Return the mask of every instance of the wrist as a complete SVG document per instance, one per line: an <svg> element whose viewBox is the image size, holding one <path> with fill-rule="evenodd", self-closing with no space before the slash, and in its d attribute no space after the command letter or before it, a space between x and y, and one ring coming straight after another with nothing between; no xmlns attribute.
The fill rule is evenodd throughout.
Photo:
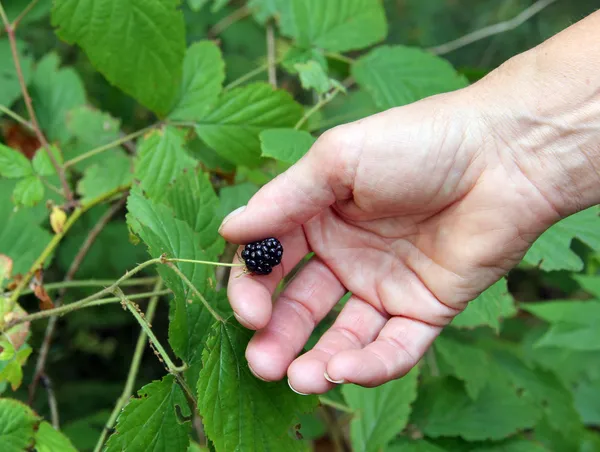
<svg viewBox="0 0 600 452"><path fill-rule="evenodd" d="M501 143L499 151L508 154L519 169L561 216L566 216L600 202L600 80L596 75L600 72L600 16L596 13L539 46L510 60L473 87L480 99L484 101L483 115L487 124Z"/></svg>

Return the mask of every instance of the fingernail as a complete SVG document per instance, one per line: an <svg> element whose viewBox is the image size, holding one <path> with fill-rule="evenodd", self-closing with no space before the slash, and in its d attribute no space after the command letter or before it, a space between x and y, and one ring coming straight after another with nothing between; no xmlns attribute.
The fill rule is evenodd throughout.
<svg viewBox="0 0 600 452"><path fill-rule="evenodd" d="M298 391L292 386L290 381L288 378L288 384L292 391L300 395L305 396L310 395Z"/></svg>
<svg viewBox="0 0 600 452"><path fill-rule="evenodd" d="M324 375L325 379L330 382L334 384L344 384L345 382L345 380L335 380L330 377L326 371L325 370Z"/></svg>
<svg viewBox="0 0 600 452"><path fill-rule="evenodd" d="M219 228L219 232L220 231L224 226L230 219L244 211L246 208L246 206L241 206L230 213L225 217L221 224Z"/></svg>
<svg viewBox="0 0 600 452"><path fill-rule="evenodd" d="M248 367L252 374L258 379L262 381L267 382L267 380L266 380L261 377L254 371L250 365L249 363L248 366Z"/></svg>
<svg viewBox="0 0 600 452"><path fill-rule="evenodd" d="M235 311L234 314L234 316L239 323L243 326L250 329L256 329L252 323L238 315Z"/></svg>

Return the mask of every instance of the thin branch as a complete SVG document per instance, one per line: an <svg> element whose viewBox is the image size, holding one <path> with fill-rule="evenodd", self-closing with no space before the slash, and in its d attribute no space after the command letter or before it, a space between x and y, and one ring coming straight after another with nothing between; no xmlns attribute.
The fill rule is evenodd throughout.
<svg viewBox="0 0 600 452"><path fill-rule="evenodd" d="M113 284L114 280L96 280L93 279L89 280L82 280L66 281L44 284L44 289L48 292L55 290L66 288L104 287ZM148 286L156 283L158 277L142 277L140 278L135 278L124 281L120 284L121 287L144 286ZM25 295L33 293L33 290L28 289L23 291L21 295ZM10 296L10 292L4 295Z"/></svg>
<svg viewBox="0 0 600 452"><path fill-rule="evenodd" d="M334 52L328 52L324 54L326 55L325 56L330 58L336 60L343 62L347 64L351 65L356 61L352 58L344 55L340 53Z"/></svg>
<svg viewBox="0 0 600 452"><path fill-rule="evenodd" d="M249 72L235 80L230 83L224 87L224 91L230 90L242 84L260 74L268 70L269 66L269 63L266 63Z"/></svg>
<svg viewBox="0 0 600 452"><path fill-rule="evenodd" d="M345 405L328 398L325 396L321 396L320 395L319 400L322 405L325 405L334 408L339 411L345 412L346 413L350 413L354 414L355 410Z"/></svg>
<svg viewBox="0 0 600 452"><path fill-rule="evenodd" d="M47 152L49 158L61 182L65 198L69 201L73 201L73 193L68 183L63 166L58 163L53 153L48 142L39 125L32 103L23 74L17 47L16 43L15 28L9 21L1 2L0 0L0 17L4 24L8 37L14 64L21 89L28 113L35 133L40 143Z"/></svg>
<svg viewBox="0 0 600 452"><path fill-rule="evenodd" d="M311 116L321 109L335 98L341 91L340 87L336 86L336 88L331 92L322 97L316 105L314 106L307 112L304 115L297 123L294 128L298 130L302 127Z"/></svg>
<svg viewBox="0 0 600 452"><path fill-rule="evenodd" d="M267 48L268 72L268 76L269 82L276 90L277 86L277 61L276 48L274 28L272 22L268 22L266 28Z"/></svg>
<svg viewBox="0 0 600 452"><path fill-rule="evenodd" d="M125 185L116 188L93 199L89 202L76 209L68 219L63 227L62 231L54 235L49 243L41 254L36 260L28 272L20 281L16 289L12 292L7 305L7 312L12 312L17 300L22 292L27 286L36 271L43 267L45 261L53 252L74 223L81 217L81 215L91 208L105 201L109 200L116 195L129 189L130 185ZM2 320L0 317L0 325Z"/></svg>
<svg viewBox="0 0 600 452"><path fill-rule="evenodd" d="M139 335L124 388L122 393L117 402L102 432L94 450L96 452L100 451L109 433L112 429L121 411L128 402L133 392L136 380L148 337L143 329ZM145 315L146 320L151 323L153 319L159 299L157 294L150 299ZM159 279L154 288L155 293L159 292L162 287L162 280Z"/></svg>
<svg viewBox="0 0 600 452"><path fill-rule="evenodd" d="M85 239L66 274L64 281L69 282L73 280L75 274L79 269L85 257L103 229L123 206L127 197L123 198L106 211L90 231ZM33 403L37 386L41 376L45 373L45 365L54 332L57 322L57 316L52 316L46 328L44 339L40 350L33 378L29 386L29 406ZM59 291L59 296L55 303L55 307L60 307L67 289L64 287Z"/></svg>
<svg viewBox="0 0 600 452"><path fill-rule="evenodd" d="M36 312L23 317L20 317L8 323L4 329L4 331L8 331L15 326L26 322L30 322L56 316L61 316L82 309L116 303L122 301L117 297L110 297L90 300L88 296L88 298L64 305L57 308ZM154 295L166 295L171 293L169 289L164 289L159 293L149 292L129 295L128 298L132 300L147 298Z"/></svg>
<svg viewBox="0 0 600 452"><path fill-rule="evenodd" d="M173 258L165 258L165 261L170 262L190 263L195 264L202 264L215 266L220 267L244 267L246 264L239 264L219 262L208 261L198 260L187 259Z"/></svg>
<svg viewBox="0 0 600 452"><path fill-rule="evenodd" d="M251 14L251 10L247 6L243 6L222 19L218 22L209 30L207 34L209 38L214 38L220 34L232 25L241 20L247 17Z"/></svg>
<svg viewBox="0 0 600 452"><path fill-rule="evenodd" d="M533 4L512 19L485 27L468 34L457 39L441 45L426 49L435 55L443 55L451 52L485 38L515 29L553 3L558 0L539 0Z"/></svg>
<svg viewBox="0 0 600 452"><path fill-rule="evenodd" d="M222 323L225 321L212 307L205 298L187 277L177 266L167 260L166 263L184 282L200 300L203 303L205 307L216 320Z"/></svg>
<svg viewBox="0 0 600 452"><path fill-rule="evenodd" d="M21 116L16 113L5 106L1 104L0 105L0 111L13 119L29 129L33 131L33 127L31 123Z"/></svg>
<svg viewBox="0 0 600 452"><path fill-rule="evenodd" d="M13 28L16 30L18 26L23 19L33 8L38 2L40 0L32 0L27 6L12 23Z"/></svg>
<svg viewBox="0 0 600 452"><path fill-rule="evenodd" d="M60 430L59 414L55 395L51 379L47 376L43 375L42 379L42 383L47 392L49 408L50 408L52 425L56 430Z"/></svg>
<svg viewBox="0 0 600 452"><path fill-rule="evenodd" d="M97 155L101 153L121 145L123 145L131 140L136 138L142 135L152 129L158 126L155 124L145 128L132 133L112 142L93 149L82 154L72 159L65 162L63 167L68 168L82 161Z"/></svg>

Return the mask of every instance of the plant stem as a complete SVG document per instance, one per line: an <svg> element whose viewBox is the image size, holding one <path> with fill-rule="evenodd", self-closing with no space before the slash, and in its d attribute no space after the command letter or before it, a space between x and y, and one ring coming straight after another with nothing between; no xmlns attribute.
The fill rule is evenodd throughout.
<svg viewBox="0 0 600 452"><path fill-rule="evenodd" d="M201 301L214 318L220 322L224 324L224 319L216 312L204 297L182 271L175 265L171 262L167 261L166 263L184 282Z"/></svg>
<svg viewBox="0 0 600 452"><path fill-rule="evenodd" d="M82 154L72 159L65 162L63 167L68 168L82 161L97 155L101 153L121 145L142 135L153 128L157 127L157 124L155 124L144 128L132 133L112 142L93 149Z"/></svg>
<svg viewBox="0 0 600 452"><path fill-rule="evenodd" d="M339 87L336 87L332 92L322 97L316 105L314 106L307 112L304 115L298 122L293 129L299 130L306 122L310 117L326 105L334 99L339 93L341 91Z"/></svg>
<svg viewBox="0 0 600 452"><path fill-rule="evenodd" d="M323 405L331 407L343 412L349 413L353 413L356 411L351 408L343 404L337 402L324 396L320 396L319 399L320 403Z"/></svg>
<svg viewBox="0 0 600 452"><path fill-rule="evenodd" d="M22 278L17 287L12 293L7 304L7 312L12 312L17 300L37 270L43 267L44 262L52 253L72 226L86 211L99 204L110 199L117 194L127 190L131 187L127 185L118 187L93 199L88 203L76 209L68 219L60 233L55 234L40 256L36 260L26 275ZM0 318L0 327L2 322Z"/></svg>
<svg viewBox="0 0 600 452"><path fill-rule="evenodd" d="M325 56L335 60L337 60L351 65L356 61L352 58L336 52L326 52Z"/></svg>
<svg viewBox="0 0 600 452"><path fill-rule="evenodd" d="M14 20L12 25L14 29L16 29L25 16L29 13L38 2L40 0L32 0L27 6L19 15L15 20Z"/></svg>
<svg viewBox="0 0 600 452"><path fill-rule="evenodd" d="M212 38L217 36L228 28L232 25L241 20L247 17L251 14L251 10L246 6L242 6L218 22L208 31L207 35Z"/></svg>
<svg viewBox="0 0 600 452"><path fill-rule="evenodd" d="M268 70L269 66L268 62L251 71L240 77L224 87L224 91L230 90L238 86L260 74Z"/></svg>
<svg viewBox="0 0 600 452"><path fill-rule="evenodd" d="M23 96L33 129L40 143L47 152L49 158L60 180L67 201L73 201L73 194L68 184L63 166L58 163L53 153L48 142L39 125L32 103L23 74L16 44L15 27L11 25L0 0L0 17L4 24L8 37L14 64Z"/></svg>
<svg viewBox="0 0 600 452"><path fill-rule="evenodd" d="M66 281L44 284L44 288L49 292L53 290L73 288L98 287L105 287L114 283L114 280L95 280L80 280ZM135 278L124 281L119 285L122 287L126 287L150 285L156 283L158 277L143 277L141 278ZM22 295L30 294L34 292L30 289L22 291Z"/></svg>
<svg viewBox="0 0 600 452"><path fill-rule="evenodd" d="M164 260L167 262L194 263L192 264L203 264L221 267L244 267L246 264L240 264L226 263L209 261L195 260L188 259L172 258L165 258Z"/></svg>
<svg viewBox="0 0 600 452"><path fill-rule="evenodd" d="M22 323L35 321L55 316L59 316L85 308L99 306L116 303L121 301L121 299L117 297L106 297L108 298L90 300L86 299L64 305L53 309L37 312L14 320L6 325L5 330L6 332L15 326ZM153 296L158 296L167 295L171 293L170 289L165 289L158 292L149 292L129 295L129 299L134 300L146 298Z"/></svg>
<svg viewBox="0 0 600 452"><path fill-rule="evenodd" d="M0 111L13 119L29 129L29 130L33 130L33 127L30 122L5 106L1 104L0 105Z"/></svg>
<svg viewBox="0 0 600 452"><path fill-rule="evenodd" d="M134 353L132 359L127 378L123 391L116 404L102 432L93 452L99 452L103 445L109 432L114 426L121 411L128 402L133 392L136 380L148 337L143 328L138 337ZM146 320L151 323L153 319L159 299L159 295L154 295L150 300L145 315ZM153 290L156 294L160 292L162 288L162 280L158 279Z"/></svg>
<svg viewBox="0 0 600 452"><path fill-rule="evenodd" d="M277 60L274 27L271 21L269 21L266 26L267 48L267 52L268 76L269 82L276 90L277 86Z"/></svg>

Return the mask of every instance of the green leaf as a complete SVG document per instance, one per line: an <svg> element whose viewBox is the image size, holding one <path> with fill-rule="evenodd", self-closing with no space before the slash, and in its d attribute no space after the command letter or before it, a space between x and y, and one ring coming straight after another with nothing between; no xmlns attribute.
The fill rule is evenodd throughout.
<svg viewBox="0 0 600 452"><path fill-rule="evenodd" d="M44 195L44 186L38 176L32 175L20 180L16 185L13 192L13 199L16 206L32 207L41 201Z"/></svg>
<svg viewBox="0 0 600 452"><path fill-rule="evenodd" d="M34 173L33 172L31 162L21 153L0 143L0 176L11 178L19 178L28 176Z"/></svg>
<svg viewBox="0 0 600 452"><path fill-rule="evenodd" d="M323 68L321 64L313 60L311 60L305 63L298 63L294 65L299 75L302 87L307 90L313 89L319 94L324 94L331 90L334 85Z"/></svg>
<svg viewBox="0 0 600 452"><path fill-rule="evenodd" d="M500 319L513 316L517 311L514 304L514 300L508 289L506 279L503 278L497 282L468 304L467 308L452 321L451 325L458 328L472 328L486 325L491 327L498 332L500 327Z"/></svg>
<svg viewBox="0 0 600 452"><path fill-rule="evenodd" d="M241 88L237 88L224 93L215 107L203 118L198 123L196 130L201 139L219 154L233 163L253 167L259 163L260 151L259 133L266 129L292 127L299 121L303 114L303 110L286 91L274 90L270 85L262 83L255 83Z"/></svg>
<svg viewBox="0 0 600 452"><path fill-rule="evenodd" d="M60 59L56 53L49 53L38 63L33 78L31 89L32 99L40 126L47 135L48 140L64 143L72 136L66 126L67 113L72 109L85 104L86 98L83 84L78 74L71 68L65 68L59 69Z"/></svg>
<svg viewBox="0 0 600 452"><path fill-rule="evenodd" d="M328 62L321 50L313 48L308 49L292 46L286 53L281 64L285 70L292 74L296 74L299 72L295 65L300 64L305 64L312 61L317 63L325 74L328 72Z"/></svg>
<svg viewBox="0 0 600 452"><path fill-rule="evenodd" d="M138 146L138 157L135 164L135 178L140 181L140 185L151 198L160 198L169 184L186 169L193 168L197 162L187 153L182 135L178 130L170 126L166 126L163 130L154 130L148 134Z"/></svg>
<svg viewBox="0 0 600 452"><path fill-rule="evenodd" d="M368 92L359 89L351 92L344 96L339 96L335 98L322 109L322 117L318 125L318 129L327 129L339 125L355 121L371 115L376 114L379 110Z"/></svg>
<svg viewBox="0 0 600 452"><path fill-rule="evenodd" d="M81 106L73 109L68 112L66 120L66 127L73 139L63 147L66 160L70 160L99 147L104 146L116 141L120 138L120 121L114 118L108 114L94 108L87 106ZM105 163L121 152L121 148L116 147L87 158L75 164L73 167L80 171L84 171L87 167L99 163Z"/></svg>
<svg viewBox="0 0 600 452"><path fill-rule="evenodd" d="M537 239L524 257L524 261L545 271L563 270L576 271L582 270L584 265L580 257L570 249L573 238L579 239L596 251L600 251L600 219L598 215L600 211L598 206L594 206L564 219L547 230Z"/></svg>
<svg viewBox="0 0 600 452"><path fill-rule="evenodd" d="M69 439L62 433L54 429L49 423L44 421L40 425L35 437L35 448L36 452L77 452L77 451Z"/></svg>
<svg viewBox="0 0 600 452"><path fill-rule="evenodd" d="M285 163L294 164L306 153L317 140L307 132L293 129L270 129L264 131L260 134L260 138L262 146L262 156L274 158Z"/></svg>
<svg viewBox="0 0 600 452"><path fill-rule="evenodd" d="M31 346L24 344L19 351L9 358L5 360L0 359L0 382L3 381L10 383L12 390L15 391L21 386L23 375L23 367L32 351ZM2 354L6 351L6 344L3 342L4 351Z"/></svg>
<svg viewBox="0 0 600 452"><path fill-rule="evenodd" d="M421 386L418 399L413 407L412 423L426 435L431 437L450 436L459 436L468 441L503 439L520 430L534 426L540 414L531 400L524 395L520 395L510 383L499 375L492 375L487 385L480 393L476 401L471 399L457 380L446 378L438 378Z"/></svg>
<svg viewBox="0 0 600 452"><path fill-rule="evenodd" d="M198 379L199 411L203 418L207 435L213 441L217 451L226 451L241 450L250 452L255 451L287 451L302 450L303 443L292 438L287 432L296 414L309 411L316 406L318 399L313 396L300 396L291 391L285 381L270 383L263 382L252 375L249 370L245 358L245 350L252 333L238 325L226 323L217 323L214 328L207 347L203 353L204 366Z"/></svg>
<svg viewBox="0 0 600 452"><path fill-rule="evenodd" d="M183 71L183 81L178 101L174 109L169 116L172 120L198 120L205 116L216 102L222 89L225 76L225 66L220 49L213 41L201 41L189 47L185 57Z"/></svg>
<svg viewBox="0 0 600 452"><path fill-rule="evenodd" d="M280 12L290 14L289 18L282 17L281 28L282 34L295 38L299 46L304 47L313 46L331 51L342 52L361 49L381 41L387 36L387 23L383 6L380 1L366 0L329 0L325 3L321 0L291 0L290 8Z"/></svg>
<svg viewBox="0 0 600 452"><path fill-rule="evenodd" d="M494 445L480 447L470 450L470 452L550 452L549 450L539 443L522 439L514 439L516 440L511 440Z"/></svg>
<svg viewBox="0 0 600 452"><path fill-rule="evenodd" d="M60 37L71 44L76 43L83 48L94 66L112 83L153 111L161 115L169 111L179 91L185 48L185 29L183 15L179 8L180 0L132 0L125 2L118 0L56 0L52 12L52 24L58 28L57 32Z"/></svg>
<svg viewBox="0 0 600 452"><path fill-rule="evenodd" d="M383 110L408 104L433 95L458 89L467 86L467 80L456 72L452 65L445 60L418 48L399 46L382 46L373 50L356 61L352 68L352 74L360 86L370 93L378 107Z"/></svg>
<svg viewBox="0 0 600 452"><path fill-rule="evenodd" d="M289 0L250 0L248 3L248 7L253 13L256 20L263 25L271 18L277 17L280 22L280 27L283 29L293 30L293 16L291 13L292 2Z"/></svg>
<svg viewBox="0 0 600 452"><path fill-rule="evenodd" d="M0 104L9 107L22 95L21 89L13 59L9 41L6 37L0 40L0 59L3 63L0 67L0 80L3 80L0 84ZM27 45L23 41L17 40L17 50L25 84L29 84L33 70L33 59L29 52Z"/></svg>
<svg viewBox="0 0 600 452"><path fill-rule="evenodd" d="M600 277L596 276L580 274L571 275L579 285L587 292L591 294L600 300Z"/></svg>
<svg viewBox="0 0 600 452"><path fill-rule="evenodd" d="M573 350L585 351L600 350L600 331L597 326L600 321L600 301L556 301L540 303L529 303L521 305L522 309L531 313L538 317L551 323L551 328L536 342L536 346L544 347L555 346Z"/></svg>
<svg viewBox="0 0 600 452"><path fill-rule="evenodd" d="M0 398L0 449L3 452L21 452L29 448L34 445L34 429L39 420L32 410L24 404L16 400L10 399Z"/></svg>
<svg viewBox="0 0 600 452"><path fill-rule="evenodd" d="M4 219L0 223L0 247L1 253L9 257L13 260L13 275L27 272L31 265L44 249L51 238L51 234L39 226L39 220L30 209L19 209L16 212L10 198L10 191L6 190L4 183L0 187L0 218ZM47 259L46 265L50 265L51 259Z"/></svg>
<svg viewBox="0 0 600 452"><path fill-rule="evenodd" d="M220 191L219 195L220 199L220 204L219 215L221 219L236 209L247 204L253 195L258 191L259 187L254 184L247 182L235 185L223 187Z"/></svg>
<svg viewBox="0 0 600 452"><path fill-rule="evenodd" d="M575 407L580 415L583 422L587 425L600 425L600 405L597 400L600 400L600 378L592 381L581 381L574 390Z"/></svg>
<svg viewBox="0 0 600 452"><path fill-rule="evenodd" d="M34 172L39 175L44 176L51 176L57 173L56 172L48 153L48 151L44 148L39 148L36 152L32 161L33 167ZM59 165L63 163L62 155L59 150L56 146L51 146L50 149L55 159Z"/></svg>
<svg viewBox="0 0 600 452"><path fill-rule="evenodd" d="M116 150L110 158L106 158L103 162L94 164L86 169L82 178L78 184L77 191L82 197L82 203L90 202L89 201L121 186L126 185L132 181L133 175L131 171L131 160L123 151Z"/></svg>
<svg viewBox="0 0 600 452"><path fill-rule="evenodd" d="M167 375L162 380L153 382L141 388L138 392L138 397L131 399L119 416L114 434L108 439L106 452L114 452L126 450L131 452L162 451L183 451L187 449L189 442L188 432L190 427L189 422L182 423L178 417L177 412L178 407L186 417L189 412L187 402L181 388L176 382L172 375Z"/></svg>
<svg viewBox="0 0 600 452"><path fill-rule="evenodd" d="M404 438L400 438L388 446L384 451L387 452L446 452L446 450L439 447L427 441L423 440L409 440Z"/></svg>
<svg viewBox="0 0 600 452"><path fill-rule="evenodd" d="M479 347L471 345L466 342L460 342L451 337L447 337L443 335L437 338L434 343L435 352L450 370L450 374L465 382L465 388L467 393L471 399L476 400L481 391L486 385L491 373L489 366L481 365L486 362L489 358L486 352Z"/></svg>
<svg viewBox="0 0 600 452"><path fill-rule="evenodd" d="M365 388L353 385L344 385L341 390L349 406L355 410L356 414L351 423L351 437L353 451L378 451L385 447L389 442L405 428L408 422L411 410L411 405L417 397L418 368L415 368L403 377L374 388Z"/></svg>

